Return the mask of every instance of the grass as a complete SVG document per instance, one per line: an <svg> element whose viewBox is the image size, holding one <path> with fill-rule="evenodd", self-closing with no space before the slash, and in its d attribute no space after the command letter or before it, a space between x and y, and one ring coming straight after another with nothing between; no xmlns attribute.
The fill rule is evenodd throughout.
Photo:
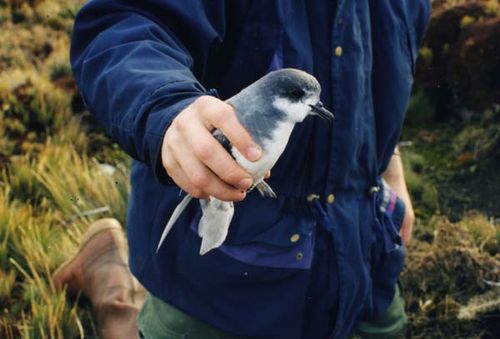
<svg viewBox="0 0 500 339"><path fill-rule="evenodd" d="M82 331L81 311L75 302L67 300L65 294L55 291L50 279L51 273L72 253L76 252L80 236L92 221L100 217L111 216L124 222L128 189L127 163L114 163L116 170L111 174L94 158L78 150L87 148L83 132L73 127L64 131L57 131L53 138L49 137L36 154L11 157L9 165L3 170L0 195L0 272L2 272L1 305L4 312L0 333L0 337L18 334L28 338L64 338L78 336ZM95 215L88 213L102 207L106 207L103 213ZM88 314L85 319L87 328L91 328ZM76 145L68 142L68 138L79 141Z"/></svg>
<svg viewBox="0 0 500 339"><path fill-rule="evenodd" d="M68 62L69 35L73 18L81 1L68 2L60 0L16 1L0 0L0 150L0 338L77 338L97 336L89 306L81 298L69 299L66 294L55 290L50 278L55 269L77 250L81 237L91 222L102 217L113 217L125 223L128 190L128 156L104 136L88 114L76 105L78 98ZM468 337L475 338L492 336L492 323L499 318L498 282L500 229L498 224L487 216L497 216L487 205L477 204L472 209L449 201L466 185L462 183L463 173L476 176L486 171L496 159L496 147L499 136L498 112L492 109L484 114L484 121L468 126L444 126L433 123L433 104L424 93L416 93L411 102L404 139L413 142L402 150L408 183L414 203L417 217L415 236L403 278L408 312L411 321L406 334L414 338Z"/></svg>
<svg viewBox="0 0 500 339"><path fill-rule="evenodd" d="M452 223L444 217L435 217L430 221L435 227L434 239L429 243L417 239L410 248L403 281L405 287L407 306L410 321L407 334L412 337L439 338L495 337L491 330L498 319L499 293L498 288L491 285L499 281L499 259L486 250L483 244L491 239L493 226L479 215L473 215L463 222ZM494 246L498 252L498 242L495 242Z"/></svg>
<svg viewBox="0 0 500 339"><path fill-rule="evenodd" d="M124 223L128 189L128 158L109 141L103 138L98 128L89 127L87 115L74 115L71 104L75 94L71 87L58 86L58 80L69 76L68 43L74 5L62 1L0 2L0 19L2 23L0 53L0 184L0 338L73 338L96 335L90 309L78 300L69 300L66 293L55 290L50 278L55 269L77 249L80 237L92 221L102 217L115 217ZM106 170L104 161L115 169L113 173Z"/></svg>

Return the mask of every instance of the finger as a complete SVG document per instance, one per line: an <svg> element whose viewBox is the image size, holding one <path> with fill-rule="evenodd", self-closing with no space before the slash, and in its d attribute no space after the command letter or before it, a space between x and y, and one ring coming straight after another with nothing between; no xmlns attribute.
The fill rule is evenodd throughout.
<svg viewBox="0 0 500 339"><path fill-rule="evenodd" d="M165 161L167 164L165 167L169 175L178 187L179 187L183 190L192 196L199 199L208 199L209 195L192 185L190 181L178 163L171 157Z"/></svg>
<svg viewBox="0 0 500 339"><path fill-rule="evenodd" d="M184 136L196 157L208 167L216 175L226 183L243 190L249 189L253 183L253 178L240 166L236 162L217 140L207 131L205 126L197 120L193 119L188 132ZM191 136L196 134L196 139Z"/></svg>
<svg viewBox="0 0 500 339"><path fill-rule="evenodd" d="M237 117L233 107L226 103L216 99L218 101L216 102L207 103L201 111L202 116L205 123L209 127L215 127L221 130L223 133L245 158L251 161L257 161L262 155L262 151L259 145L254 142L250 134L240 122Z"/></svg>
<svg viewBox="0 0 500 339"><path fill-rule="evenodd" d="M238 189L226 183L219 178L202 163L185 144L180 144L174 151L176 154L176 159L188 179L193 186L207 194L223 201L239 201L244 199L246 194L245 190Z"/></svg>

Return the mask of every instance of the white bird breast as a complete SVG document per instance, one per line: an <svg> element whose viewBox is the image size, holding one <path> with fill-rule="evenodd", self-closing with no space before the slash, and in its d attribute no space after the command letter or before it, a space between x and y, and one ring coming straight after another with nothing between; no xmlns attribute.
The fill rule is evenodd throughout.
<svg viewBox="0 0 500 339"><path fill-rule="evenodd" d="M287 144L294 126L293 122L287 120L279 122L271 135L271 138L262 140L263 155L258 161L252 162L248 160L234 147L232 147L231 152L238 164L244 168L249 173L253 175L254 182L259 182L274 165L282 154Z"/></svg>

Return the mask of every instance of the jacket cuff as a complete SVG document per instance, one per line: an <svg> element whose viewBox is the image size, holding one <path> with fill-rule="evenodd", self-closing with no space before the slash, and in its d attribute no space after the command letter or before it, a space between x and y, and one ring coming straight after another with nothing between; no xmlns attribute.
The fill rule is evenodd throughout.
<svg viewBox="0 0 500 339"><path fill-rule="evenodd" d="M182 100L155 114L154 122L149 124L151 130L147 133L153 137L152 144L150 148L151 154L150 156L151 162L150 166L159 182L164 185L175 185L171 177L167 173L163 166L161 153L164 136L173 119L183 110L198 98L200 96L193 96Z"/></svg>

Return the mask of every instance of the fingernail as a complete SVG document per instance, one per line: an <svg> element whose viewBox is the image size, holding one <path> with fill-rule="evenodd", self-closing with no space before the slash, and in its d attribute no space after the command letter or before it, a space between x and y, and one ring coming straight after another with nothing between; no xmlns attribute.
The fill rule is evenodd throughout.
<svg viewBox="0 0 500 339"><path fill-rule="evenodd" d="M253 183L253 179L249 178L244 178L246 179L242 179L239 184L239 188L245 191L250 188Z"/></svg>
<svg viewBox="0 0 500 339"><path fill-rule="evenodd" d="M261 157L262 151L259 146L252 146L247 149L247 159L251 161L255 161L259 159Z"/></svg>

